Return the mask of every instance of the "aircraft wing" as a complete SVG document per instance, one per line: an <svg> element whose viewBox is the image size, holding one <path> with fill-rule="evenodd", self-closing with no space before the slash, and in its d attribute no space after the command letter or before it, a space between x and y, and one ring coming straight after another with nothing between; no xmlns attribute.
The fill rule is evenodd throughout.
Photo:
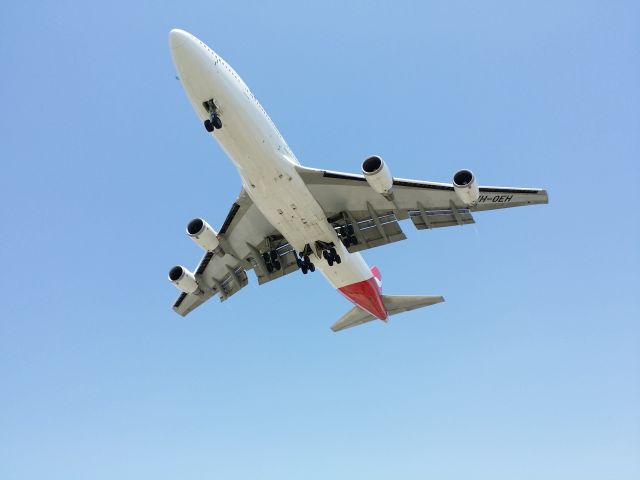
<svg viewBox="0 0 640 480"><path fill-rule="evenodd" d="M238 198L232 206L218 234L220 245L216 250L206 252L195 269L194 273L202 292L190 294L181 293L173 306L174 311L184 316L216 294L222 302L236 293L248 284L247 270L253 269L260 285L298 270L295 254L281 234L268 222L243 189ZM281 270L270 272L261 254L275 249L278 255L278 260L281 265Z"/></svg>
<svg viewBox="0 0 640 480"><path fill-rule="evenodd" d="M341 227L352 226L354 235L358 242L347 247L350 252L355 252L405 239L406 238L399 225L398 220L410 219L416 228L420 230L475 223L471 213L479 211L548 203L547 191L541 189L483 186L479 187L479 200L475 206L467 206L457 197L452 184L393 178L393 199L389 200L372 189L363 175L337 172L298 166L298 172L340 235Z"/></svg>

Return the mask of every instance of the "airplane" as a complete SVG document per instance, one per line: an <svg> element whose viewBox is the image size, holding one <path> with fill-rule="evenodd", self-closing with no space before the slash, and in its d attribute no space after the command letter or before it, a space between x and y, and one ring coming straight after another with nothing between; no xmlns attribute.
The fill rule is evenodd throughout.
<svg viewBox="0 0 640 480"><path fill-rule="evenodd" d="M169 45L178 76L189 100L207 132L215 139L239 171L243 187L219 230L215 230L202 218L191 219L186 228L187 233L205 252L194 272L178 264L169 270L169 279L181 292L172 309L183 317L215 295L223 302L248 284L247 270L253 270L260 285L297 271L305 275L318 269L330 284L355 305L330 328L338 331L378 319L386 322L389 316L443 302L443 296L382 295L382 278L378 268L369 268L360 251L406 239L398 221L410 220L418 230L473 224L472 212L548 203L548 195L544 189L479 186L473 173L465 169L455 172L452 184L396 178L380 155L371 155L362 162L360 175L302 166L262 106L234 69L201 40L181 29L172 29L169 35Z"/></svg>

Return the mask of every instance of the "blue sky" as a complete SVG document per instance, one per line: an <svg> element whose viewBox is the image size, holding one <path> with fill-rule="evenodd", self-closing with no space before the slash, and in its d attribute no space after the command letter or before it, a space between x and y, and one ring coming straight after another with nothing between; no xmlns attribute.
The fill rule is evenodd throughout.
<svg viewBox="0 0 640 480"><path fill-rule="evenodd" d="M0 347L0 479L154 479L249 478L631 479L640 477L639 221L636 213L640 122L640 9L637 2L558 1L322 2L310 6L301 2L10 2L3 6L0 51L4 67L0 80L0 210L2 217ZM240 188L238 175L217 145L205 134L175 77L166 37L177 26L200 37L234 66L265 107L303 164L356 172L365 155L382 154L395 176L448 182L457 168L472 168L482 184L547 187L550 205L477 214L475 226L422 233L403 225L410 240L364 253L367 260L381 269L387 294L444 294L446 303L334 335L328 327L350 307L319 275L294 275L259 288L256 282L222 305L213 300L183 320L169 309L178 292L165 279L172 264L195 265L202 253L183 233L187 220L200 215L219 227Z"/></svg>

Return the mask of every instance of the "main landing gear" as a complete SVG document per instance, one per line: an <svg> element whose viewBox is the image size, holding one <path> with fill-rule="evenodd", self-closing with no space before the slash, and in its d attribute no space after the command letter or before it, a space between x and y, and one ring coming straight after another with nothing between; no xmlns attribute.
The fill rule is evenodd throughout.
<svg viewBox="0 0 640 480"><path fill-rule="evenodd" d="M327 262L329 266L333 266L334 263L339 264L341 263L341 258L337 252L333 243L328 243L320 241L316 241L316 247L318 252L322 251L322 256Z"/></svg>
<svg viewBox="0 0 640 480"><path fill-rule="evenodd" d="M333 243L328 243L320 241L315 242L316 251L316 255L325 259L330 267L332 265L341 263L341 257L337 252ZM309 258L313 251L311 247L308 243L302 252L299 252L296 256L296 261L299 268L303 274L307 274L309 271L314 272L315 270L315 266Z"/></svg>
<svg viewBox="0 0 640 480"><path fill-rule="evenodd" d="M216 129L222 128L222 122L220 118L218 113L218 109L212 99L202 103L204 107L210 115L210 118L204 121L204 126L207 132L212 132Z"/></svg>
<svg viewBox="0 0 640 480"><path fill-rule="evenodd" d="M271 250L262 254L263 259L265 263L268 273L272 273L272 272L281 270L281 264L279 260L279 256L276 250Z"/></svg>
<svg viewBox="0 0 640 480"><path fill-rule="evenodd" d="M323 251L323 257L326 259L329 266L333 266L334 263L339 264L341 263L341 258L337 253L334 247L332 247L328 249Z"/></svg>
<svg viewBox="0 0 640 480"><path fill-rule="evenodd" d="M314 272L315 270L315 266L310 260L309 256L312 252L308 244L307 244L302 252L299 252L296 257L296 262L299 268L301 269L302 273L306 275L309 271Z"/></svg>
<svg viewBox="0 0 640 480"><path fill-rule="evenodd" d="M347 249L352 245L358 245L358 240L354 233L354 229L352 225L347 225L345 226L340 226L338 230L338 234L342 242Z"/></svg>

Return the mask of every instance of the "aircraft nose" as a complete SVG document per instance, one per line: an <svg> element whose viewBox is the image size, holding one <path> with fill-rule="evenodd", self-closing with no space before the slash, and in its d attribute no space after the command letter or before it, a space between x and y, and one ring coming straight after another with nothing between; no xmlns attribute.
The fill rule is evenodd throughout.
<svg viewBox="0 0 640 480"><path fill-rule="evenodd" d="M183 30L179 29L172 29L169 34L169 44L171 49L176 49L185 44L190 36L188 33Z"/></svg>

